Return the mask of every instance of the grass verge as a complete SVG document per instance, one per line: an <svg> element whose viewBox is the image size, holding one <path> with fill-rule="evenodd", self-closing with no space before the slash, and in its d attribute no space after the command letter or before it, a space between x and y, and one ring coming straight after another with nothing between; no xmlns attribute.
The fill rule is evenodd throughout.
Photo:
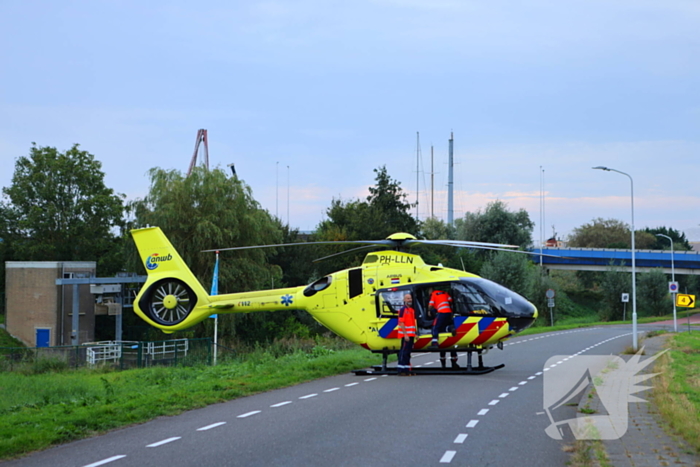
<svg viewBox="0 0 700 467"><path fill-rule="evenodd" d="M655 380L652 398L662 416L666 419L674 433L684 438L694 450L696 454L700 454L700 397L700 333L696 332L689 333L685 332L670 337L667 341L670 350L660 357L655 366L654 371L661 373Z"/></svg>
<svg viewBox="0 0 700 467"><path fill-rule="evenodd" d="M84 370L35 374L0 373L0 454L0 459L7 459L55 445L87 437L120 427L147 421L159 416L179 414L184 411L296 384L380 363L381 357L361 349L335 350L316 345L312 352L299 351L278 357L267 351L260 350L214 367L157 367L128 371Z"/></svg>

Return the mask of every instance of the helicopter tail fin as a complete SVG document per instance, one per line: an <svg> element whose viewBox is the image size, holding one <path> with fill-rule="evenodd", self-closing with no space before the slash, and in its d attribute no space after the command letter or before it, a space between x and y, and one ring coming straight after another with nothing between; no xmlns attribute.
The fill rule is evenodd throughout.
<svg viewBox="0 0 700 467"><path fill-rule="evenodd" d="M142 228L130 231L148 275L147 280L134 301L134 310L142 319L166 332L171 332L189 327L205 318L211 313L206 311L210 302L209 295L159 227Z"/></svg>

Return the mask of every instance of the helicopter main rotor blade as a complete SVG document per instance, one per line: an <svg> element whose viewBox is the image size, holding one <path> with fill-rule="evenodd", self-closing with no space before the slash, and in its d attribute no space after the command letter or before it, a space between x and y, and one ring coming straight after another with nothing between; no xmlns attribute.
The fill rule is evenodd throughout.
<svg viewBox="0 0 700 467"><path fill-rule="evenodd" d="M452 240L406 240L404 244L408 245L419 244L440 245L458 247L481 248L487 249L492 248L519 248L519 245L513 245L483 242L470 241Z"/></svg>
<svg viewBox="0 0 700 467"><path fill-rule="evenodd" d="M323 257L315 259L312 262L314 263L322 261L330 258L347 254L361 250L371 248L381 247L383 245L365 245L358 247L354 248L340 252L336 253Z"/></svg>
<svg viewBox="0 0 700 467"><path fill-rule="evenodd" d="M232 247L213 249L201 250L201 252L209 252L224 251L239 250L263 248L285 247L289 246L312 245L351 245L355 244L374 245L392 245L395 243L387 240L369 241L360 240L350 241L345 241L342 240L338 241L323 241L305 242L289 243L266 245L245 246L239 247Z"/></svg>

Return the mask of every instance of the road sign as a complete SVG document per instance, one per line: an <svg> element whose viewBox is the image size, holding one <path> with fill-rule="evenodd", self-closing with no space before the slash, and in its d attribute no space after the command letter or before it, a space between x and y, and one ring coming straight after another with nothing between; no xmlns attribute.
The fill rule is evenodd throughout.
<svg viewBox="0 0 700 467"><path fill-rule="evenodd" d="M673 294L674 293L678 293L679 287L679 285L677 281L671 282L671 281L667 284L669 284L669 292Z"/></svg>
<svg viewBox="0 0 700 467"><path fill-rule="evenodd" d="M622 293L621 296L621 302L626 303L630 302L629 301L629 293Z"/></svg>
<svg viewBox="0 0 700 467"><path fill-rule="evenodd" d="M555 306L555 302L554 299L548 299L548 308L549 306L551 308Z"/></svg>
<svg viewBox="0 0 700 467"><path fill-rule="evenodd" d="M546 292L546 298L551 299L553 299L555 296L555 291L552 289L548 289Z"/></svg>
<svg viewBox="0 0 700 467"><path fill-rule="evenodd" d="M676 294L676 305L680 307L688 307L692 308L695 307L695 295L680 294Z"/></svg>

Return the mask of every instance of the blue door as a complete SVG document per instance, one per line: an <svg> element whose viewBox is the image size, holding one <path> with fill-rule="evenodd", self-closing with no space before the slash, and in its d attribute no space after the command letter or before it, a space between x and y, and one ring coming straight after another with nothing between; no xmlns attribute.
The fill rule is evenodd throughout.
<svg viewBox="0 0 700 467"><path fill-rule="evenodd" d="M50 337L50 329L36 329L36 347L49 347Z"/></svg>

